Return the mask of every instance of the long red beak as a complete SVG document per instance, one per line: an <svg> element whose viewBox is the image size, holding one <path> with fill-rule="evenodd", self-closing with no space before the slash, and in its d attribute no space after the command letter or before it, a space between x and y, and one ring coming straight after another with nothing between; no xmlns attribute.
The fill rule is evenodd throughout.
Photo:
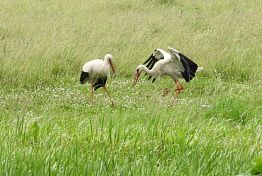
<svg viewBox="0 0 262 176"><path fill-rule="evenodd" d="M134 79L133 86L135 86L136 85L141 74L142 73L136 72Z"/></svg>
<svg viewBox="0 0 262 176"><path fill-rule="evenodd" d="M111 67L113 74L115 74L115 67L112 61L113 60L109 60L109 63Z"/></svg>

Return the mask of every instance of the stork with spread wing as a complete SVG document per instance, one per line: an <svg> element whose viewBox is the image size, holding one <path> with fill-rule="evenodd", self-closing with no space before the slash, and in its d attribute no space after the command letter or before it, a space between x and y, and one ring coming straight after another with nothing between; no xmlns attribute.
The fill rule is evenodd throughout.
<svg viewBox="0 0 262 176"><path fill-rule="evenodd" d="M153 78L152 82L154 82L157 78L161 76L166 76L164 75L171 77L174 81L176 85L176 95L178 95L184 88L178 79L183 78L181 79L185 79L186 82L188 82L193 79L193 78L198 69L198 65L191 60L186 56L176 50L176 49L169 47L169 53L161 49L155 49L151 56L142 64L146 64L144 65L138 65L136 69L134 81L135 86L137 82L142 71L146 72L149 76L148 80L149 79Z"/></svg>

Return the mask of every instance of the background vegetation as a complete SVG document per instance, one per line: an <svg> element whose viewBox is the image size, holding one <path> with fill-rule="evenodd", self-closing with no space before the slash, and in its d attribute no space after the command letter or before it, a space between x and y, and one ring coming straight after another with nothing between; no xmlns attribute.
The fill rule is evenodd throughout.
<svg viewBox="0 0 262 176"><path fill-rule="evenodd" d="M261 63L262 46L262 7L259 0L241 1L234 0L226 1L152 0L99 0L95 1L51 0L36 1L30 0L1 0L0 5L0 130L0 175L7 175L134 175L234 175L251 172L251 161L262 153L261 129L262 99ZM172 80L162 78L153 84L143 79L135 89L131 86L134 69L147 58L154 48L165 48L173 46L205 68L193 81L185 85L186 89L178 98L175 105L172 104L172 94L162 98L162 89L166 87L173 88ZM103 57L107 53L112 53L117 69L117 76L109 81L109 88L116 103L116 107L111 107L110 103L101 90L97 90L96 101L93 105L89 100L87 87L79 85L79 73L83 63L93 58Z"/></svg>

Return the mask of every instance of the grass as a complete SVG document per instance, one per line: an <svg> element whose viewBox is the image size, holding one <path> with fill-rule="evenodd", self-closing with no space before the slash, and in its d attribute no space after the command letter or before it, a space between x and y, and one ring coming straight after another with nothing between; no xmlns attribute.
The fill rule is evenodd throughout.
<svg viewBox="0 0 262 176"><path fill-rule="evenodd" d="M144 0L118 1L100 0L92 2L80 1L34 1L30 0L20 1L16 0L12 1L2 0L0 4L0 79L1 83L0 96L0 139L0 175L234 175L257 172L260 168L253 169L252 161L262 155L261 124L261 65L261 25L262 10L257 1L170 1ZM166 48L172 45L205 68L193 81L185 85L186 89L178 98L175 105L172 104L172 94L162 98L162 89L166 87L173 88L173 83L168 79L161 79L152 84L143 78L136 88L131 87L133 70L148 57L154 48ZM103 56L108 52L112 53L117 69L117 76L109 81L109 87L116 104L113 108L101 90L97 90L94 104L90 102L87 87L79 85L79 74L82 64L90 59Z"/></svg>

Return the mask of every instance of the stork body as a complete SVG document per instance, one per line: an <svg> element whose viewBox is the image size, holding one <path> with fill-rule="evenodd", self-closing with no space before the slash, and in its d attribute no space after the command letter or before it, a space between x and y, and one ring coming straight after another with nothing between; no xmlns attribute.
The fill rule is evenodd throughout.
<svg viewBox="0 0 262 176"><path fill-rule="evenodd" d="M151 55L143 64L147 64L145 65L139 65L136 70L136 76L135 74L134 84L136 84L140 75L142 71L146 72L149 76L149 80L153 77L153 83L158 77L162 76L166 76L164 75L171 77L174 81L176 85L176 95L178 95L184 88L180 82L179 81L180 77L181 78L185 79L187 83L188 82L194 78L198 67L194 62L184 55L173 48L169 48L170 53L167 52L161 49L156 49ZM164 94L166 94L165 91Z"/></svg>
<svg viewBox="0 0 262 176"><path fill-rule="evenodd" d="M108 95L110 97L109 93L106 87L107 78L110 76L110 68L112 69L113 73L115 73L115 69L113 64L112 59L113 58L111 54L107 54L104 59L104 60L99 59L95 59L85 63L83 67L82 66L82 71L80 77L80 82L81 84L85 84L87 81L90 85L90 90L91 96L93 99L94 91L95 90L96 90L102 86Z"/></svg>

